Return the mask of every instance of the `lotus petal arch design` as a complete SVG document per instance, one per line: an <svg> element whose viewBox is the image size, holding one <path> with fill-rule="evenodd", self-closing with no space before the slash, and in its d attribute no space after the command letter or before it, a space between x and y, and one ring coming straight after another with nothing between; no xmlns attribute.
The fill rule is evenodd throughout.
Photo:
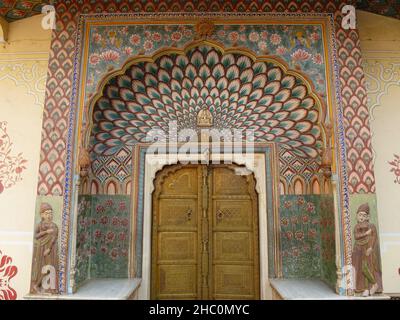
<svg viewBox="0 0 400 320"><path fill-rule="evenodd" d="M173 53L158 54L156 59L146 59L126 65L122 72L105 80L100 96L96 96L93 101L91 143L92 150L99 155L113 155L125 145L133 145L139 142L145 142L146 134L150 129L160 129L168 133L169 120L177 120L178 130L186 128L197 128L197 113L206 106L213 116L213 128L254 130L257 142L270 141L275 142L303 157L317 157L322 144L320 121L323 115L321 102L313 92L307 80L294 71L287 70L281 63L270 58L258 59L244 53L223 50L206 43L185 50L185 54Z"/></svg>

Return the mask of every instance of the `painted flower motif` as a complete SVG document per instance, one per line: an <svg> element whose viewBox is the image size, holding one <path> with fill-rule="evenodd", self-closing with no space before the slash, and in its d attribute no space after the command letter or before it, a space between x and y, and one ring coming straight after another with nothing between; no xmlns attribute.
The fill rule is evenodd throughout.
<svg viewBox="0 0 400 320"><path fill-rule="evenodd" d="M0 251L0 300L17 300L17 295L16 290L10 286L10 280L17 274L18 270L17 266L12 265L12 258L6 255L3 255L2 251Z"/></svg>
<svg viewBox="0 0 400 320"><path fill-rule="evenodd" d="M89 63L92 65L96 65L100 62L101 58L99 54L95 53L94 53L90 55L89 59Z"/></svg>
<svg viewBox="0 0 400 320"><path fill-rule="evenodd" d="M239 28L239 32L242 32L240 33L245 32L246 28L244 25L241 25Z"/></svg>
<svg viewBox="0 0 400 320"><path fill-rule="evenodd" d="M111 231L108 231L105 238L106 242L113 242L115 239L115 233Z"/></svg>
<svg viewBox="0 0 400 320"><path fill-rule="evenodd" d="M118 257L118 250L117 248L113 248L110 253L111 258L114 260Z"/></svg>
<svg viewBox="0 0 400 320"><path fill-rule="evenodd" d="M144 33L144 37L148 39L150 39L151 35L151 32L146 30Z"/></svg>
<svg viewBox="0 0 400 320"><path fill-rule="evenodd" d="M175 42L176 42L180 41L182 37L182 33L177 31L175 32L173 32L171 36L171 40Z"/></svg>
<svg viewBox="0 0 400 320"><path fill-rule="evenodd" d="M126 218L122 219L121 220L121 225L125 227L128 226L129 222L130 221Z"/></svg>
<svg viewBox="0 0 400 320"><path fill-rule="evenodd" d="M129 40L131 44L135 45L133 46L137 46L139 45L141 41L141 37L137 34L133 34L130 38Z"/></svg>
<svg viewBox="0 0 400 320"><path fill-rule="evenodd" d="M304 197L298 197L297 202L298 205L300 206L304 204L305 202L305 201Z"/></svg>
<svg viewBox="0 0 400 320"><path fill-rule="evenodd" d="M290 221L286 218L282 218L281 221L281 225L286 227L287 225L288 227L289 222Z"/></svg>
<svg viewBox="0 0 400 320"><path fill-rule="evenodd" d="M107 62L114 62L119 60L120 59L120 55L117 51L113 50L107 50L100 55L102 60L106 61Z"/></svg>
<svg viewBox="0 0 400 320"><path fill-rule="evenodd" d="M251 42L255 42L259 41L260 36L259 35L257 32L251 32L249 35L249 39Z"/></svg>
<svg viewBox="0 0 400 320"><path fill-rule="evenodd" d="M16 155L12 155L12 143L10 137L7 132L7 123L7 121L0 122L0 195L6 188L10 188L18 182L22 180L21 174L26 168L25 164L27 163L27 160L23 159L22 152Z"/></svg>
<svg viewBox="0 0 400 320"><path fill-rule="evenodd" d="M291 223L293 224L297 224L298 223L298 219L297 216L292 216L290 219Z"/></svg>
<svg viewBox="0 0 400 320"><path fill-rule="evenodd" d="M303 224L307 224L308 223L310 219L308 215L303 215L302 218Z"/></svg>
<svg viewBox="0 0 400 320"><path fill-rule="evenodd" d="M308 237L311 238L315 238L317 234L317 231L316 230L312 228L313 229L309 229L308 232Z"/></svg>
<svg viewBox="0 0 400 320"><path fill-rule="evenodd" d="M155 42L160 42L162 39L162 37L160 33L158 32L154 32L152 35L152 40Z"/></svg>
<svg viewBox="0 0 400 320"><path fill-rule="evenodd" d="M320 65L323 63L322 55L318 53L319 54L315 54L312 58L313 63Z"/></svg>
<svg viewBox="0 0 400 320"><path fill-rule="evenodd" d="M239 33L235 31L231 32L230 32L228 37L230 41L234 43L238 41L239 39Z"/></svg>
<svg viewBox="0 0 400 320"><path fill-rule="evenodd" d="M316 32L313 32L310 36L311 40L314 42L318 41L320 39L320 35Z"/></svg>
<svg viewBox="0 0 400 320"><path fill-rule="evenodd" d="M128 256L128 250L124 248L122 248L120 252L121 254L121 256L126 257Z"/></svg>
<svg viewBox="0 0 400 320"><path fill-rule="evenodd" d="M120 219L117 217L113 217L112 220L112 222L111 222L113 226L118 226L120 223Z"/></svg>
<svg viewBox="0 0 400 320"><path fill-rule="evenodd" d="M120 232L118 236L118 239L121 241L125 241L126 239L126 233L124 232Z"/></svg>
<svg viewBox="0 0 400 320"><path fill-rule="evenodd" d="M287 239L290 240L292 239L293 235L294 234L290 231L287 231L285 234Z"/></svg>
<svg viewBox="0 0 400 320"><path fill-rule="evenodd" d="M145 41L143 46L146 51L148 51L152 49L153 47L153 42L149 40L147 40Z"/></svg>
<svg viewBox="0 0 400 320"><path fill-rule="evenodd" d="M305 244L303 247L303 251L305 252L309 252L311 248L309 245Z"/></svg>
<svg viewBox="0 0 400 320"><path fill-rule="evenodd" d="M121 28L121 33L125 35L128 34L128 27L127 26L123 26L125 27Z"/></svg>
<svg viewBox="0 0 400 320"><path fill-rule="evenodd" d="M292 59L297 62L306 61L310 59L311 55L306 51L302 49L297 49L296 51L291 54Z"/></svg>
<svg viewBox="0 0 400 320"><path fill-rule="evenodd" d="M295 232L295 236L296 240L302 241L304 238L304 232L300 230Z"/></svg>
<svg viewBox="0 0 400 320"><path fill-rule="evenodd" d="M292 206L292 202L290 201L285 201L284 203L284 207L287 209L291 208Z"/></svg>
<svg viewBox="0 0 400 320"><path fill-rule="evenodd" d="M283 29L282 27L283 32L288 32L289 31L289 27L285 25L284 27L283 25Z"/></svg>
<svg viewBox="0 0 400 320"><path fill-rule="evenodd" d="M94 234L95 238L100 239L102 236L103 235L101 230L97 229L98 230L95 230Z"/></svg>
<svg viewBox="0 0 400 320"><path fill-rule="evenodd" d="M105 202L105 206L107 207L111 207L115 204L114 203L112 199L107 199Z"/></svg>
<svg viewBox="0 0 400 320"><path fill-rule="evenodd" d="M226 34L225 30L219 30L217 33L218 37L223 38L224 38Z"/></svg>
<svg viewBox="0 0 400 320"><path fill-rule="evenodd" d="M131 47L125 47L123 50L124 53L129 56L130 55L132 54L133 50Z"/></svg>
<svg viewBox="0 0 400 320"><path fill-rule="evenodd" d="M98 205L96 208L96 212L98 213L102 213L106 210L105 209L102 205Z"/></svg>
<svg viewBox="0 0 400 320"><path fill-rule="evenodd" d="M189 38L192 37L192 30L188 29L185 29L183 33L185 37Z"/></svg>
<svg viewBox="0 0 400 320"><path fill-rule="evenodd" d="M97 220L93 218L92 217L91 223L92 225L96 225L97 224Z"/></svg>
<svg viewBox="0 0 400 320"><path fill-rule="evenodd" d="M396 184L400 184L400 156L396 154L394 154L394 158L393 160L388 162L388 163L391 167L390 172L394 172L393 173L395 176L394 183Z"/></svg>
<svg viewBox="0 0 400 320"><path fill-rule="evenodd" d="M279 45L281 42L281 38L279 34L278 34L275 33L271 35L270 40L273 45Z"/></svg>
<svg viewBox="0 0 400 320"><path fill-rule="evenodd" d="M119 211L125 211L126 209L126 203L123 201L122 200L119 204Z"/></svg>
<svg viewBox="0 0 400 320"><path fill-rule="evenodd" d="M313 213L315 211L315 207L313 203L312 202L308 202L307 205L307 206L306 210L311 213Z"/></svg>
<svg viewBox="0 0 400 320"><path fill-rule="evenodd" d="M281 46L280 46L276 49L276 53L279 55L283 55L287 53L287 49L285 47Z"/></svg>
<svg viewBox="0 0 400 320"><path fill-rule="evenodd" d="M108 224L109 220L110 219L106 216L103 216L102 218L101 216L100 223L104 225Z"/></svg>
<svg viewBox="0 0 400 320"><path fill-rule="evenodd" d="M108 246L102 245L100 249L102 253L105 253L103 254L107 253L108 249L107 247Z"/></svg>
<svg viewBox="0 0 400 320"><path fill-rule="evenodd" d="M85 227L86 223L85 219L86 220L87 219L83 218L81 219L80 219L79 223L81 227Z"/></svg>
<svg viewBox="0 0 400 320"><path fill-rule="evenodd" d="M248 39L247 38L246 34L241 34L239 38L240 38L240 41L244 42Z"/></svg>
<svg viewBox="0 0 400 320"><path fill-rule="evenodd" d="M260 42L259 41L258 46L260 50L265 52L266 50L267 52L267 46L265 42Z"/></svg>
<svg viewBox="0 0 400 320"><path fill-rule="evenodd" d="M268 32L266 31L262 31L260 35L261 37L261 39L266 40L268 37Z"/></svg>
<svg viewBox="0 0 400 320"><path fill-rule="evenodd" d="M99 43L102 39L102 38L101 34L97 33L94 33L92 37L92 38L94 42L95 43Z"/></svg>

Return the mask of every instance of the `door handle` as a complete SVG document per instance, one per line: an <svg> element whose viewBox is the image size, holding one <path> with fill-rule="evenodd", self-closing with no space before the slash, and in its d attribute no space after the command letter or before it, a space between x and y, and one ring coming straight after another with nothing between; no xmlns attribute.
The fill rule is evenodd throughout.
<svg viewBox="0 0 400 320"><path fill-rule="evenodd" d="M187 221L191 221L192 217L192 210L193 209L189 208L186 213L186 215Z"/></svg>

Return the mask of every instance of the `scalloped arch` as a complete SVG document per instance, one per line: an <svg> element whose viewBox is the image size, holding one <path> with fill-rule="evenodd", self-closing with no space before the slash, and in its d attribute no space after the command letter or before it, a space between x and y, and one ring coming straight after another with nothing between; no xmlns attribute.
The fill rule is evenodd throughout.
<svg viewBox="0 0 400 320"><path fill-rule="evenodd" d="M205 104L213 115L215 128L244 129L253 129L258 142L268 141L278 143L284 148L291 150L299 156L316 158L325 140L324 128L321 123L325 116L325 107L321 99L314 93L312 84L307 77L296 71L290 70L278 57L264 56L257 56L245 48L225 48L214 41L202 40L193 42L182 49L172 48L161 49L152 56L137 56L128 61L120 70L107 74L99 84L97 93L90 101L87 116L89 122L84 141L87 146L89 142L92 149L98 155L112 155L125 145L133 145L139 142L145 142L146 133L152 129L160 129L167 133L169 120L177 120L178 130L186 128L197 129L196 115Z"/></svg>

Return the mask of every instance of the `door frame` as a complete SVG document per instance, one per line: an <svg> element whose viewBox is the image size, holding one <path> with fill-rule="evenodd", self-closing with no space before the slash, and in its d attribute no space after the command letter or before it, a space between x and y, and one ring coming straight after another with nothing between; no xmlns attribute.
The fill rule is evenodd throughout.
<svg viewBox="0 0 400 320"><path fill-rule="evenodd" d="M267 211L267 192L266 188L267 184L266 167L266 161L265 154L257 153L253 153L245 155L232 153L233 154L211 154L209 161L218 160L222 163L225 158L230 163L246 167L242 170L244 175L246 170L250 170L254 175L256 183L256 190L258 194L259 241L260 285L260 300L268 300L272 299L272 289L269 282L268 269L268 240ZM138 290L138 299L143 300L150 300L151 281L152 215L152 196L155 188L154 184L154 180L158 171L162 170L166 166L180 163L183 161L193 160L199 163L207 161L206 156L201 154L185 155L181 159L179 157L167 157L151 154L146 154L145 159L144 182L144 199L143 222L143 245L142 268L142 279L141 284Z"/></svg>

